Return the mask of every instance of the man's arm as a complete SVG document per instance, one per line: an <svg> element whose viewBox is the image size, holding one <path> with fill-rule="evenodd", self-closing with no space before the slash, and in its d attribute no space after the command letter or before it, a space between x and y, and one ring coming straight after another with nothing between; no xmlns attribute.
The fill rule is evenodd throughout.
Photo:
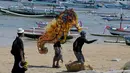
<svg viewBox="0 0 130 73"><path fill-rule="evenodd" d="M21 61L24 62L25 61L24 52L24 46L22 40L20 40L19 43L19 47L20 51Z"/></svg>
<svg viewBox="0 0 130 73"><path fill-rule="evenodd" d="M20 54L22 63L23 62L25 62L24 53L22 49L20 49Z"/></svg>
<svg viewBox="0 0 130 73"><path fill-rule="evenodd" d="M77 46L77 39L73 44L73 48L76 48Z"/></svg>
<svg viewBox="0 0 130 73"><path fill-rule="evenodd" d="M84 42L88 44L92 43L96 41L98 40L96 39L88 41L85 37L84 39Z"/></svg>

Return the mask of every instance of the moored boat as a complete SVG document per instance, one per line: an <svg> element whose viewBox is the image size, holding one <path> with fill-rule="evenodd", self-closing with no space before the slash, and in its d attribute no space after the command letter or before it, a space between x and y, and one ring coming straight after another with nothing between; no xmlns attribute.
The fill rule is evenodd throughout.
<svg viewBox="0 0 130 73"><path fill-rule="evenodd" d="M27 29L24 30L24 36L30 38L34 38L35 39L40 37L45 31L43 28L35 27Z"/></svg>
<svg viewBox="0 0 130 73"><path fill-rule="evenodd" d="M37 39L38 38L45 33L45 27L47 26L48 22L37 22L35 23L39 26L38 27L28 28L30 29L25 29L24 35L25 37ZM66 38L71 39L76 36L80 34L79 33L78 30L74 27L72 27L69 32L68 35L68 37ZM83 27L82 23L80 22L82 21L79 21L79 25L80 25L82 29L87 29L87 27Z"/></svg>
<svg viewBox="0 0 130 73"><path fill-rule="evenodd" d="M36 27L32 27L34 28L25 29L24 32L24 36L29 38L36 39L37 39L45 33L45 29ZM67 39L72 39L74 35L76 36L78 34L72 34L72 31L71 34L68 34Z"/></svg>
<svg viewBox="0 0 130 73"><path fill-rule="evenodd" d="M110 26L106 26L106 29L110 31L109 32L113 35L123 35L121 36L126 35L130 35L130 31L126 30L126 29L130 27L128 26L124 28L117 28Z"/></svg>
<svg viewBox="0 0 130 73"><path fill-rule="evenodd" d="M109 32L113 35L119 35L123 36L126 35L130 35L130 31L127 30L130 26L127 26L123 28L122 25L123 18L122 20L123 13L122 15L121 13L120 21L121 19L120 26L119 28L116 28L112 26L106 26L105 29L109 30Z"/></svg>
<svg viewBox="0 0 130 73"><path fill-rule="evenodd" d="M59 13L63 11L66 9L59 9L56 7L50 7L50 9L48 8L40 9L40 8L25 6L12 6L8 8L0 8L0 12L7 14L15 15L18 16L31 17L54 17L58 15L59 14L61 14Z"/></svg>
<svg viewBox="0 0 130 73"><path fill-rule="evenodd" d="M122 21L120 20L125 21L130 21L130 18L126 18L128 17L124 18L126 17L123 18L121 19L118 17L105 17L102 19L109 21Z"/></svg>

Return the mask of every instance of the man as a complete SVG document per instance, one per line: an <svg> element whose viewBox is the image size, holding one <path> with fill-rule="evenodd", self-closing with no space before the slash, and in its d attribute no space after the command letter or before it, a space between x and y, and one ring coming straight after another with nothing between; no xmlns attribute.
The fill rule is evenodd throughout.
<svg viewBox="0 0 130 73"><path fill-rule="evenodd" d="M52 67L55 68L60 68L59 61L61 60L63 64L63 59L61 49L62 49L60 41L58 40L55 44L54 42L53 48L54 46L55 54L55 55L53 59L53 63ZM55 63L56 61L56 65Z"/></svg>
<svg viewBox="0 0 130 73"><path fill-rule="evenodd" d="M85 61L83 54L82 53L82 47L84 43L85 43L89 44L95 42L93 41L97 41L97 39L89 41L86 39L86 32L85 31L81 31L80 34L81 36L77 38L73 44L73 50L76 57L79 63L80 61L83 65Z"/></svg>
<svg viewBox="0 0 130 73"><path fill-rule="evenodd" d="M24 45L22 39L24 31L22 28L18 28L17 35L18 33L18 35L13 42L12 46L11 53L14 57L14 65L11 73L25 73L25 68L24 68L20 65L24 65L25 61L24 52Z"/></svg>

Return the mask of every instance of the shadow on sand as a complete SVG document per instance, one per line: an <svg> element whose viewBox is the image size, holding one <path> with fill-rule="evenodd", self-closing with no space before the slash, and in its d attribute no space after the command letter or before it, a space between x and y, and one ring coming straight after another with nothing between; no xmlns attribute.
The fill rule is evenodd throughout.
<svg viewBox="0 0 130 73"><path fill-rule="evenodd" d="M28 68L51 68L53 67L45 66L40 66L32 65L28 65Z"/></svg>
<svg viewBox="0 0 130 73"><path fill-rule="evenodd" d="M74 71L70 72L72 71L65 71L65 70L61 72L55 72L58 73L75 73L79 71L72 72Z"/></svg>

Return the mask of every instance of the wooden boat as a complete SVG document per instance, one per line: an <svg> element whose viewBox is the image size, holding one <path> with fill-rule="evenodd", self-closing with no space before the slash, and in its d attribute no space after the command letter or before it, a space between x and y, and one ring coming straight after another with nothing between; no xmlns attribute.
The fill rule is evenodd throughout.
<svg viewBox="0 0 130 73"><path fill-rule="evenodd" d="M39 21L41 22L36 22L37 26L41 28L45 28L43 27L47 26L48 22L43 22Z"/></svg>
<svg viewBox="0 0 130 73"><path fill-rule="evenodd" d="M126 35L130 35L130 31L127 30L130 26L127 26L123 28L122 25L122 15L124 14L121 14L120 20L121 20L120 24L120 28L116 28L111 26L106 26L104 30L105 33L105 29L109 30L109 32L113 35L119 35L123 36Z"/></svg>
<svg viewBox="0 0 130 73"><path fill-rule="evenodd" d="M121 2L118 3L121 4L123 7L123 9L128 9L129 10L130 9L130 5L129 4L125 4ZM130 1L129 0L129 2L130 2Z"/></svg>
<svg viewBox="0 0 130 73"><path fill-rule="evenodd" d="M29 38L36 39L37 39L41 36L42 36L43 33L44 35L45 29L37 27L32 27L34 28L26 29L24 31L24 36ZM70 33L69 35L68 33L67 39L72 39L74 37L72 36L77 36L77 34L74 34Z"/></svg>
<svg viewBox="0 0 130 73"><path fill-rule="evenodd" d="M97 5L95 1L82 2L84 3L80 2L74 1L75 2L69 1L66 2L65 2L60 3L66 7L71 8L92 8L96 9L99 8L98 3Z"/></svg>
<svg viewBox="0 0 130 73"><path fill-rule="evenodd" d="M42 28L36 27L32 27L34 28L25 29L24 32L24 36L30 38L34 38L34 39L38 38L44 33L44 29Z"/></svg>
<svg viewBox="0 0 130 73"><path fill-rule="evenodd" d="M45 32L45 28L44 28L47 24L49 22L37 22L36 25L37 23L38 27L35 27L27 29L24 30L24 35L25 37L37 39L38 38ZM73 39L71 38L78 36L76 35L80 35L79 34L78 30L74 27L72 27L69 32L68 35L67 39ZM87 27L83 27L82 25L80 20L79 24L80 22L80 26L82 26L81 28L83 29L87 29Z"/></svg>
<svg viewBox="0 0 130 73"><path fill-rule="evenodd" d="M38 26L39 27L43 28L44 27L49 23L47 22L36 22L36 23ZM78 23L81 28L83 29L87 29L88 28L83 26L81 21L78 22ZM78 32L78 30L74 27L73 26L70 30L70 31L74 31Z"/></svg>
<svg viewBox="0 0 130 73"><path fill-rule="evenodd" d="M0 13L1 12L8 14L15 15L16 16L29 17L54 17L58 14L56 13L51 12L49 13L45 13L47 12L41 13L37 13L27 12L19 11L15 11L7 9L0 9Z"/></svg>
<svg viewBox="0 0 130 73"><path fill-rule="evenodd" d="M113 35L126 35L130 34L130 31L126 30L126 29L130 27L128 26L124 28L117 28L110 26L106 26L106 29L110 31L109 32Z"/></svg>
<svg viewBox="0 0 130 73"><path fill-rule="evenodd" d="M126 5L130 4L130 0L116 0L117 3L119 3L128 4Z"/></svg>
<svg viewBox="0 0 130 73"><path fill-rule="evenodd" d="M122 20L118 17L105 17L102 19L109 21L120 21ZM123 18L122 21L130 21L130 18Z"/></svg>
<svg viewBox="0 0 130 73"><path fill-rule="evenodd" d="M27 17L54 17L58 15L59 14L61 14L59 13L63 11L66 9L60 8L58 7L60 6L54 7L49 8L51 9L47 8L42 9L38 8L29 6L10 6L10 7L5 9L5 8L0 7L0 12L13 15Z"/></svg>
<svg viewBox="0 0 130 73"><path fill-rule="evenodd" d="M104 6L107 8L123 8L123 6L119 4L105 4Z"/></svg>
<svg viewBox="0 0 130 73"><path fill-rule="evenodd" d="M104 17L117 17L117 15L115 14L99 14L99 16Z"/></svg>

